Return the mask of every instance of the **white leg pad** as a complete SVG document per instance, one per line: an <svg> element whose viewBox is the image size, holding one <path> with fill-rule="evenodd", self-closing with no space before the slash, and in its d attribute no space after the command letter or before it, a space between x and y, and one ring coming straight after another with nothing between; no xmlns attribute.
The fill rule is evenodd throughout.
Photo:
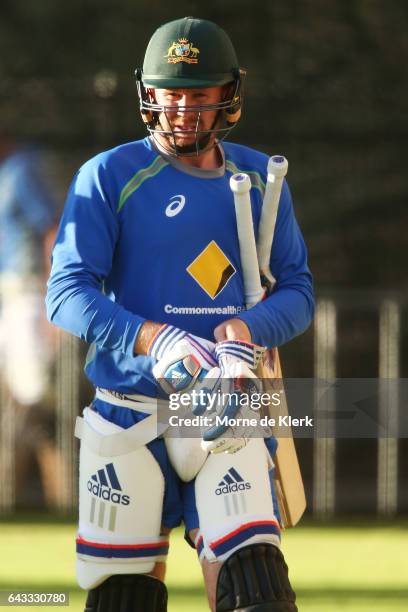
<svg viewBox="0 0 408 612"><path fill-rule="evenodd" d="M170 462L178 475L184 482L188 482L194 479L197 475L205 462L208 455L208 451L203 450L201 446L201 438L173 438L169 437L165 439L165 443Z"/></svg>
<svg viewBox="0 0 408 612"><path fill-rule="evenodd" d="M113 574L146 573L152 570L156 562L166 559L169 538L160 536L164 488L164 477L158 464L148 449L141 443L135 443L135 448L129 452L129 429L125 430L107 421L87 407L82 415L88 431L81 441L79 488L79 527L77 541L77 576L79 585L85 589L94 588ZM126 437L126 454L119 455L117 449L111 457L97 452L98 444L90 444L92 429L97 437L114 435L116 447L121 431Z"/></svg>
<svg viewBox="0 0 408 612"><path fill-rule="evenodd" d="M251 543L260 542L267 542L280 546L280 526L274 512L269 475L271 460L263 439L252 438L244 448L234 454L210 454L195 482L196 503L200 528L196 540L196 547L201 561L204 557L211 561L224 561L236 550Z"/></svg>

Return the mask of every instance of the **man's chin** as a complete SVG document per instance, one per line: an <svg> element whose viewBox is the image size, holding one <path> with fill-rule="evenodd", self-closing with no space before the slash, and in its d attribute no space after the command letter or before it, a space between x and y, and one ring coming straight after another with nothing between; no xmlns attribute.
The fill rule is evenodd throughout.
<svg viewBox="0 0 408 612"><path fill-rule="evenodd" d="M195 135L183 135L179 136L175 136L174 140L177 146L184 146L195 145L196 139ZM168 140L173 140L170 136Z"/></svg>
<svg viewBox="0 0 408 612"><path fill-rule="evenodd" d="M168 136L160 135L160 142L163 147L178 156L186 155L199 154L214 146L215 142L215 138L213 134L205 134L197 142L195 135L191 135L175 136L175 138L169 135Z"/></svg>

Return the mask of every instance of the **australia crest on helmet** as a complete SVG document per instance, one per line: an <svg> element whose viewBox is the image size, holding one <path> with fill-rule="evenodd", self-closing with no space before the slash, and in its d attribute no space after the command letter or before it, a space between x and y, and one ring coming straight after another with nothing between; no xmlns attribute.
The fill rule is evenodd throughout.
<svg viewBox="0 0 408 612"><path fill-rule="evenodd" d="M163 57L167 58L168 63L175 64L181 62L192 64L198 64L198 55L200 52L198 48L193 45L187 38L179 38L177 42L173 42L169 48L167 54Z"/></svg>

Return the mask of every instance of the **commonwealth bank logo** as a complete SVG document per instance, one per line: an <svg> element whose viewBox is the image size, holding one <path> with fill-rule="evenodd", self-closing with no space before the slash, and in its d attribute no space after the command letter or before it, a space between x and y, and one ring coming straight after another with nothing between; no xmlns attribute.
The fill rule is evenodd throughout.
<svg viewBox="0 0 408 612"><path fill-rule="evenodd" d="M115 530L117 510L118 506L128 506L130 503L130 497L122 492L122 488L116 473L113 463L109 463L90 477L87 483L87 489L92 496L90 509L89 520L91 524L96 524L101 528L106 528L111 531Z"/></svg>
<svg viewBox="0 0 408 612"><path fill-rule="evenodd" d="M229 282L236 270L225 254L215 241L211 241L199 255L194 260L187 268L187 271L207 294L213 299L217 297Z"/></svg>

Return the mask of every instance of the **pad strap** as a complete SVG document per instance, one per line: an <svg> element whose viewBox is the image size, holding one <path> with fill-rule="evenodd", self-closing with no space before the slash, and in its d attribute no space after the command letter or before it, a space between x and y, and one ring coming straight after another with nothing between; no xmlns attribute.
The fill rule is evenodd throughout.
<svg viewBox="0 0 408 612"><path fill-rule="evenodd" d="M131 409L151 414L155 413L157 410L157 399L155 398L148 397L138 394L132 394L130 395L97 387L95 393L95 398L113 405Z"/></svg>
<svg viewBox="0 0 408 612"><path fill-rule="evenodd" d="M147 417L129 428L110 435L102 434L98 432L83 418L78 416L76 420L75 431L75 436L80 439L89 448L96 454L103 457L113 457L127 454L141 447L146 445L165 431L168 425L158 424L156 414Z"/></svg>

